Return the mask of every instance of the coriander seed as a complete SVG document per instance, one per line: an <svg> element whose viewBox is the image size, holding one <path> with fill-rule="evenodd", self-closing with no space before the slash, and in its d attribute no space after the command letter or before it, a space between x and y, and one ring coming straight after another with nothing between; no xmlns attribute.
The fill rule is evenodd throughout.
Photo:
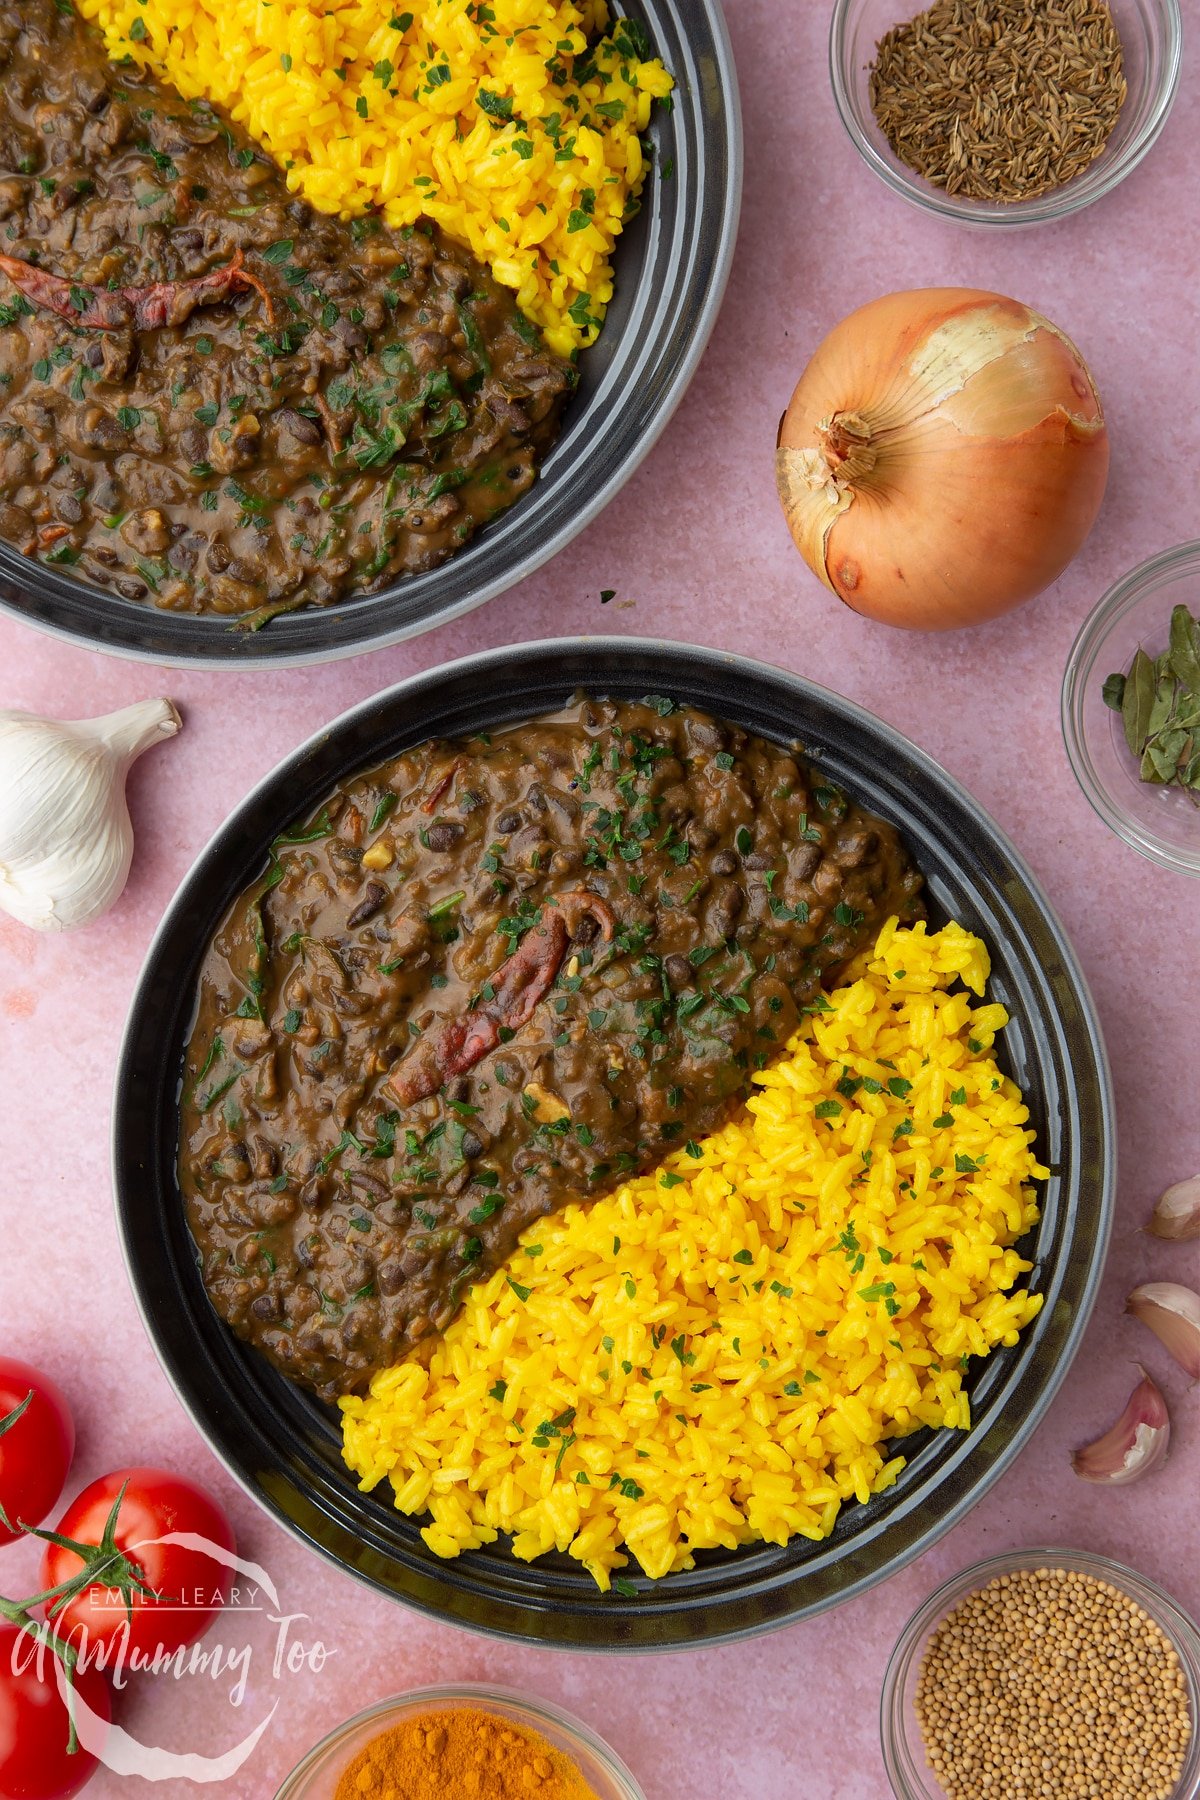
<svg viewBox="0 0 1200 1800"><path fill-rule="evenodd" d="M1110 1584L1065 1568L1040 1568L1000 1575L958 1604L932 1634L919 1670L914 1705L929 1765L949 1800L1166 1800L1175 1792L1193 1731L1185 1673L1171 1640L1132 1597Z"/></svg>

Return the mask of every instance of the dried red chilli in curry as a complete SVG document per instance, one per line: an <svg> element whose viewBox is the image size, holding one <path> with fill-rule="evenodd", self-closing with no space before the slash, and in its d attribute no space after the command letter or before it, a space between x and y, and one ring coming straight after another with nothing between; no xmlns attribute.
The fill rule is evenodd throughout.
<svg viewBox="0 0 1200 1800"><path fill-rule="evenodd" d="M504 1260L525 1225L577 1194L597 1194L712 1129L758 1069L783 1049L801 1015L891 913L920 917L920 879L893 830L826 783L799 755L663 698L636 703L581 700L559 714L452 744L427 743L343 785L311 819L277 841L267 873L232 907L206 959L185 1075L180 1172L187 1211L211 1299L230 1324L292 1377L329 1396L361 1387L373 1371L419 1349L452 1318L465 1286Z"/></svg>
<svg viewBox="0 0 1200 1800"><path fill-rule="evenodd" d="M0 254L0 270L24 297L49 310L81 330L115 331L127 328L142 331L183 324L197 306L223 302L246 290L259 293L268 323L274 324L275 314L272 298L261 280L245 268L240 248L229 262L204 275L183 280L112 289L84 287L49 273L32 263Z"/></svg>
<svg viewBox="0 0 1200 1800"><path fill-rule="evenodd" d="M28 0L0 12L0 383L0 539L128 598L177 612L219 615L251 630L300 605L322 605L437 566L531 486L576 379L572 365L545 349L540 333L481 265L429 225L394 232L371 215L348 224L316 213L288 191L284 175L219 108L180 97L134 65L110 65L98 34L52 0Z"/></svg>

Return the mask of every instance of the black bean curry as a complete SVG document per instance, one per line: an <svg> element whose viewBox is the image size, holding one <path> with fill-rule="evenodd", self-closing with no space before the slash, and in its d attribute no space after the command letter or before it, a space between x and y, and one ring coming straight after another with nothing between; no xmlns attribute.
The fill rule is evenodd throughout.
<svg viewBox="0 0 1200 1800"><path fill-rule="evenodd" d="M436 566L532 484L576 376L484 268L432 226L390 231L373 215L347 223L318 214L288 191L283 173L218 107L183 99L134 65L108 63L100 37L54 0L19 0L0 14L0 536L27 554L138 601L181 612L232 616L243 628L304 604L324 604Z"/></svg>
<svg viewBox="0 0 1200 1800"><path fill-rule="evenodd" d="M361 1387L373 1371L418 1350L450 1322L465 1288L504 1261L524 1227L574 1196L596 1195L710 1130L787 1041L800 1018L890 914L920 917L920 878L891 827L861 810L795 753L663 698L635 704L581 700L554 716L457 742L429 741L340 788L319 811L276 839L267 872L230 910L204 964L183 1089L181 1183L207 1289L222 1317L290 1376L327 1397Z"/></svg>

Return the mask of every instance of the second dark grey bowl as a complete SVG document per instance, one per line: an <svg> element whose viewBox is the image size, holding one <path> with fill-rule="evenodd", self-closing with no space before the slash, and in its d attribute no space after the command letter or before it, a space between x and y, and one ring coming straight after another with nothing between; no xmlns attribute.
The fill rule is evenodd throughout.
<svg viewBox="0 0 1200 1800"><path fill-rule="evenodd" d="M367 595L279 617L258 633L236 633L226 620L176 614L130 601L27 558L0 542L0 607L26 622L94 649L171 665L196 662L219 669L281 667L354 655L426 631L493 598L551 558L608 503L648 453L686 389L713 327L732 260L741 196L741 137L737 79L719 0L629 0L616 9L642 22L676 83L671 111L656 107L649 131L654 157L638 215L617 246L615 295L598 342L580 358L581 383L564 416L563 431L531 491L443 566Z"/></svg>
<svg viewBox="0 0 1200 1800"><path fill-rule="evenodd" d="M1076 1351L1096 1293L1110 1224L1115 1173L1113 1107L1103 1045L1083 978L1062 931L1027 867L989 818L935 762L877 718L799 677L733 656L653 641L571 639L488 652L413 678L368 700L305 743L239 805L202 854L165 915L142 973L123 1046L114 1104L114 1187L125 1258L147 1329L178 1394L212 1447L248 1491L298 1537L371 1585L434 1615L490 1633L580 1649L679 1649L759 1632L830 1607L892 1574L942 1535L993 1485L1041 1420ZM388 1501L388 1488L364 1496L341 1461L336 1419L233 1337L206 1299L177 1184L178 1095L200 961L227 907L263 867L280 827L315 808L340 781L429 737L468 734L556 710L578 689L628 699L655 692L697 706L777 742L801 741L824 773L901 831L924 874L933 918L953 917L985 938L993 961L991 992L1013 1015L998 1052L1025 1092L1042 1159L1052 1170L1028 1249L1044 1308L1012 1349L999 1349L971 1376L972 1431L921 1433L907 1445L908 1465L888 1492L843 1510L830 1539L699 1555L696 1569L653 1583L638 1578L635 1597L602 1596L588 1575L563 1555L522 1564L500 1543L443 1563Z"/></svg>

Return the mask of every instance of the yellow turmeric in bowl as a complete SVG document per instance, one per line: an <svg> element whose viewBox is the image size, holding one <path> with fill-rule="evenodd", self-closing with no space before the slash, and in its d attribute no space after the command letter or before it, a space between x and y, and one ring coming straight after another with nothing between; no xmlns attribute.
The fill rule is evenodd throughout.
<svg viewBox="0 0 1200 1800"><path fill-rule="evenodd" d="M471 1706L429 1713L404 1721L380 1733L354 1757L339 1779L334 1800L597 1800L595 1795L572 1759L538 1733L501 1716Z"/></svg>

